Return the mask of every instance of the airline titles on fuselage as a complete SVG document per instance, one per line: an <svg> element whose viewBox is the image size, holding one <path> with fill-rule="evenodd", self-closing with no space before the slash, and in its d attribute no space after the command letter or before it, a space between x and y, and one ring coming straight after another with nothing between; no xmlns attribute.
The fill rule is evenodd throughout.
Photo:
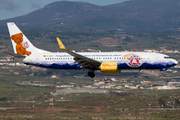
<svg viewBox="0 0 180 120"><path fill-rule="evenodd" d="M100 55L96 54L90 55L84 54L83 56L87 57L91 59L97 59L95 60L103 59L101 60L110 59L114 59L114 60L118 59L116 60L120 59L124 59L128 60L126 61L129 66L133 67L137 67L141 65L143 61L141 60L144 59L150 59L147 57L141 58L141 57L137 55L133 55L128 57L123 57L123 55L115 54L114 55L106 54L102 55L104 54L98 54ZM42 56L46 59L45 60L55 59L53 58L60 60L61 60L64 59L62 60L69 59L67 60L72 59L73 61L73 56L64 54L58 54L52 55L52 54L50 55L44 55Z"/></svg>

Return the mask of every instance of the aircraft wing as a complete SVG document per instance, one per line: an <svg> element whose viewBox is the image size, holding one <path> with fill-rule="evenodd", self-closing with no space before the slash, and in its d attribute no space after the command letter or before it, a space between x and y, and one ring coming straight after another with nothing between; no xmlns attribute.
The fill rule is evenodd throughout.
<svg viewBox="0 0 180 120"><path fill-rule="evenodd" d="M65 48L65 47L58 37L57 38L57 39L60 49L66 52L72 56L74 56L74 58L75 62L80 63L78 64L84 68L98 68L101 64L101 62L99 61L95 61L97 60L91 59L89 58L79 54L71 51Z"/></svg>

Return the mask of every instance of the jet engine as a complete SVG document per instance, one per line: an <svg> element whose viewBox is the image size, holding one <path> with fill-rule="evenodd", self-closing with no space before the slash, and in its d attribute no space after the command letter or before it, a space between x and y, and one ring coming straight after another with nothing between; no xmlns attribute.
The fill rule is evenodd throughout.
<svg viewBox="0 0 180 120"><path fill-rule="evenodd" d="M120 70L118 70L118 67L117 63L110 62L108 63L102 63L100 66L101 73L102 72L104 72L104 74L120 74Z"/></svg>

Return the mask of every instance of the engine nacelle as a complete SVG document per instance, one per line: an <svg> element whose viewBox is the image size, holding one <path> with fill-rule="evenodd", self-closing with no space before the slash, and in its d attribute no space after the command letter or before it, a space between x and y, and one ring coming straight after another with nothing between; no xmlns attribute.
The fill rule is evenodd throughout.
<svg viewBox="0 0 180 120"><path fill-rule="evenodd" d="M104 74L120 74L120 70L118 70L118 66L117 63L114 63L110 62L108 63L102 63L100 67L100 69L103 73L104 71Z"/></svg>
<svg viewBox="0 0 180 120"><path fill-rule="evenodd" d="M169 69L167 68L164 68L160 69L160 71L167 71Z"/></svg>

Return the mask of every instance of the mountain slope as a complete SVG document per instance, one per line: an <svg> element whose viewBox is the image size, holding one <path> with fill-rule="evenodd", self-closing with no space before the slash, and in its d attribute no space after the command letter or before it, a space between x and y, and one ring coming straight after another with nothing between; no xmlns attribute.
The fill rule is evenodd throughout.
<svg viewBox="0 0 180 120"><path fill-rule="evenodd" d="M106 19L110 22L110 21L114 24L106 24L112 27L112 26L117 29L119 28L128 29L132 29L133 31L140 30L145 31L143 30L147 30L166 29L173 28L177 29L178 26L180 26L180 1L178 0L132 0L127 2L122 3L103 7L103 13L100 15L104 17L103 21L104 20ZM103 24L97 20L97 18L94 19L96 20L92 20L94 24L95 22L97 26ZM108 19L112 19L110 20L109 21ZM90 22L91 23L86 23L88 24L92 23Z"/></svg>
<svg viewBox="0 0 180 120"><path fill-rule="evenodd" d="M61 23L70 24L77 24L87 19L89 19L95 15L93 14L97 11L101 11L101 7L94 5L86 3L80 2L70 2L64 1L62 2L57 2L47 5L43 8L35 11L26 15L10 19L1 21L0 23L5 24L6 21L13 21L19 24L21 23L21 24L33 26L49 25Z"/></svg>
<svg viewBox="0 0 180 120"><path fill-rule="evenodd" d="M0 21L0 25L5 25L7 21L11 21L15 22L20 25L29 26L46 26L51 28L62 29L74 30L79 31L101 31L116 30L120 28L122 29L134 31L149 31L158 30L163 31L161 30L177 29L180 25L180 0L131 0L123 3L106 6L97 6L92 4L81 2L69 2L65 1L61 2L57 2L47 5L43 8L23 16L18 17L6 20Z"/></svg>

